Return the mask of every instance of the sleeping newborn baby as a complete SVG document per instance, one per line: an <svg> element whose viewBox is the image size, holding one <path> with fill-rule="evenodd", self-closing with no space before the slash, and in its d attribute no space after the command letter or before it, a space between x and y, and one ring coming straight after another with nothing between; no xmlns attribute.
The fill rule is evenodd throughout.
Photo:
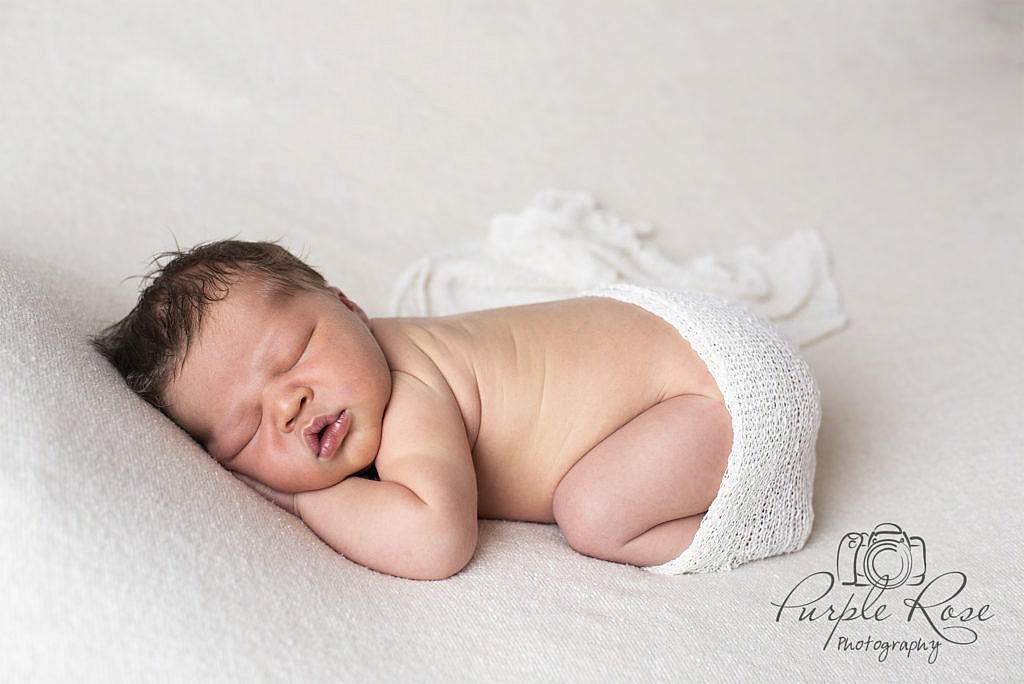
<svg viewBox="0 0 1024 684"><path fill-rule="evenodd" d="M220 241L165 255L164 265L151 274L135 308L93 341L137 393L171 417L225 467L265 496L294 514L339 554L378 571L411 578L444 579L466 567L476 548L478 518L557 523L570 547L588 556L669 573L718 570L801 547L810 531L814 444L820 417L817 386L797 349L765 320L711 295L617 285L584 294L574 299L433 318L369 318L358 305L302 261L274 243Z"/></svg>

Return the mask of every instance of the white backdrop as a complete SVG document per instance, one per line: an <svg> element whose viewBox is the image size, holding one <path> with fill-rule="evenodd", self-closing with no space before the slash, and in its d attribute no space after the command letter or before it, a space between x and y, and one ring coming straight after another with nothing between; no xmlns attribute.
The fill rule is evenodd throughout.
<svg viewBox="0 0 1024 684"><path fill-rule="evenodd" d="M1022 425L1021 276L1024 163L1023 3L990 1L580 2L24 2L0 2L0 291L3 297L0 503L0 669L21 678L318 679L594 680L780 677L1020 679ZM487 522L476 558L447 583L415 583L384 577L337 558L300 526L216 470L181 433L129 396L81 342L87 333L127 311L149 256L165 248L220 237L283 238L372 313L382 315L398 272L427 252L481 237L492 214L518 211L545 186L584 190L623 218L653 223L660 248L678 258L750 243L768 246L799 229L819 230L829 248L850 327L807 350L823 392L814 531L804 551L721 575L665 578L577 556L549 526ZM972 645L940 647L938 659L823 647L832 625L776 616L774 606L802 577L834 567L841 536L895 521L927 542L929 577L960 570L968 579L956 607L991 605ZM920 618L905 622L904 591L888 602L889 621L848 620L836 635L902 640L935 638Z"/></svg>

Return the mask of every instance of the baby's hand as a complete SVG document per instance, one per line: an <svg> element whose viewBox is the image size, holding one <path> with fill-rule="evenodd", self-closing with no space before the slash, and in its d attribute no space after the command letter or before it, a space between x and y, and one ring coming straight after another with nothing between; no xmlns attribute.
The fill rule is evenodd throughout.
<svg viewBox="0 0 1024 684"><path fill-rule="evenodd" d="M251 487L263 496L292 514L297 514L297 510L295 502L295 494L279 492L256 480L240 473L232 472L233 475Z"/></svg>

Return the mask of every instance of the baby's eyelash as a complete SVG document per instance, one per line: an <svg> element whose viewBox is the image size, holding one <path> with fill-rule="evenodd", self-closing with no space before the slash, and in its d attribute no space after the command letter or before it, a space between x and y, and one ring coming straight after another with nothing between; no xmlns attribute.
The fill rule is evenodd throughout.
<svg viewBox="0 0 1024 684"><path fill-rule="evenodd" d="M301 361L308 349L311 340L315 331L315 326L309 333L304 342L299 349L299 353L295 360L291 365L288 370L295 368Z"/></svg>

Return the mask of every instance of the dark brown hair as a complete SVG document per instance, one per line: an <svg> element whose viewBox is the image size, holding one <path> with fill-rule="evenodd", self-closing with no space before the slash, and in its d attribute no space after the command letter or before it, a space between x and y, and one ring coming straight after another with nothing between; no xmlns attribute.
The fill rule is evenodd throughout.
<svg viewBox="0 0 1024 684"><path fill-rule="evenodd" d="M143 277L143 287L136 305L124 318L105 329L91 340L93 346L109 360L137 394L162 411L166 410L163 394L179 369L210 305L225 298L233 285L243 278L254 277L266 295L279 297L305 290L327 289L327 284L322 275L275 242L250 242L234 240L223 240L196 245L193 249L163 252L153 259L154 268Z"/></svg>

